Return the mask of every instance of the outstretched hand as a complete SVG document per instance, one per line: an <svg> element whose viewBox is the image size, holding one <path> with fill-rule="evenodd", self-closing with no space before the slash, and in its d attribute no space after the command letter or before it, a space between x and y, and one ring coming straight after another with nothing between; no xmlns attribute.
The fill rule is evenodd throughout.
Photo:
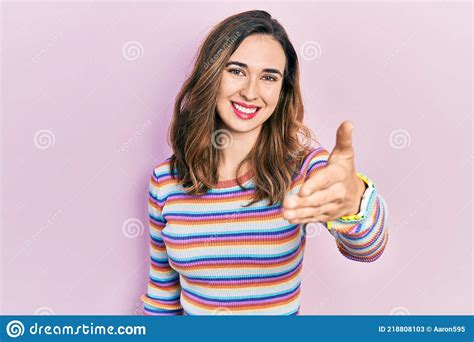
<svg viewBox="0 0 474 342"><path fill-rule="evenodd" d="M286 197L283 203L283 217L292 224L312 222L327 222L343 216L354 215L358 213L362 196L365 190L365 183L358 177L355 169L354 150L352 143L352 131L353 127L352 123L348 121L344 121L338 128L336 138L336 144L328 159L326 167L315 172L305 181L297 195L290 195Z"/></svg>

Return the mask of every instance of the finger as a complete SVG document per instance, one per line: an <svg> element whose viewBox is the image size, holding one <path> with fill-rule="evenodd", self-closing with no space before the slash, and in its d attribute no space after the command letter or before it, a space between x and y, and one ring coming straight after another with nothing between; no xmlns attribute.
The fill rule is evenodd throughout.
<svg viewBox="0 0 474 342"><path fill-rule="evenodd" d="M340 152L348 152L353 150L352 142L352 138L353 124L349 121L344 121L339 127L337 131L336 138L336 144L333 150L333 152L336 150Z"/></svg>
<svg viewBox="0 0 474 342"><path fill-rule="evenodd" d="M326 215L331 212L335 211L341 206L338 203L332 202L317 208L311 207L300 208L292 210L285 210L282 214L283 218L287 220L291 223L299 223L303 220L308 219L313 219L322 215Z"/></svg>
<svg viewBox="0 0 474 342"><path fill-rule="evenodd" d="M335 219L328 215L318 215L320 216L305 219L301 220L293 221L295 222L289 221L292 224L303 224L308 223L325 222L334 220Z"/></svg>
<svg viewBox="0 0 474 342"><path fill-rule="evenodd" d="M322 169L317 171L306 180L301 187L298 195L303 196L307 196L319 190L327 189L328 188L336 183L343 181L345 176L345 173L341 166L334 164L330 165Z"/></svg>
<svg viewBox="0 0 474 342"><path fill-rule="evenodd" d="M290 210L297 209L305 207L320 207L340 199L337 193L338 189L338 185L336 184L326 189L321 190L315 192L308 196L304 196L292 195L286 197L283 202L282 206L284 210Z"/></svg>

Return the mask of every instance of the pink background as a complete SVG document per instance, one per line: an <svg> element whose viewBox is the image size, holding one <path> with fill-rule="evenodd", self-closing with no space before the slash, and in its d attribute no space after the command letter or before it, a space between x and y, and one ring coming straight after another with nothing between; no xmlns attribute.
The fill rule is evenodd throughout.
<svg viewBox="0 0 474 342"><path fill-rule="evenodd" d="M389 243L382 257L370 265L345 259L338 251L333 236L316 226L307 244L304 264L301 314L472 314L472 102L471 3L386 3L364 2L340 3L151 3L98 2L94 3L43 3L3 3L2 8L2 132L1 301L3 314L131 314L140 313L139 297L145 290L149 266L146 200L149 176L154 166L171 154L165 139L175 97L191 67L199 43L215 23L230 15L249 9L266 9L285 26L300 57L307 124L315 131L318 139L327 149L332 150L338 125L347 119L353 121L357 170L371 176L389 207Z"/></svg>

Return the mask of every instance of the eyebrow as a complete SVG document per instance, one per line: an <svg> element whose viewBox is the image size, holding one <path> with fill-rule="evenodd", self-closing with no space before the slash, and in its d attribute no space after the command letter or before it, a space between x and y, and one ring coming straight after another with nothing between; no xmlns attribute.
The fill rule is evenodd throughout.
<svg viewBox="0 0 474 342"><path fill-rule="evenodd" d="M225 65L226 67L232 64L239 66L245 69L248 69L248 65L244 63L236 61L230 61ZM266 72L278 74L282 77L283 77L283 74L278 69L270 68L267 68L263 69L263 72Z"/></svg>

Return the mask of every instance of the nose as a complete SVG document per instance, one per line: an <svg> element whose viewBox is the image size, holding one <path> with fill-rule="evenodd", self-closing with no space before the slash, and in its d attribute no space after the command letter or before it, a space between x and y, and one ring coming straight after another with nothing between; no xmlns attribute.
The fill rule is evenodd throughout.
<svg viewBox="0 0 474 342"><path fill-rule="evenodd" d="M240 90L240 95L248 101L252 101L257 99L258 97L258 86L256 81L249 78L244 87Z"/></svg>

